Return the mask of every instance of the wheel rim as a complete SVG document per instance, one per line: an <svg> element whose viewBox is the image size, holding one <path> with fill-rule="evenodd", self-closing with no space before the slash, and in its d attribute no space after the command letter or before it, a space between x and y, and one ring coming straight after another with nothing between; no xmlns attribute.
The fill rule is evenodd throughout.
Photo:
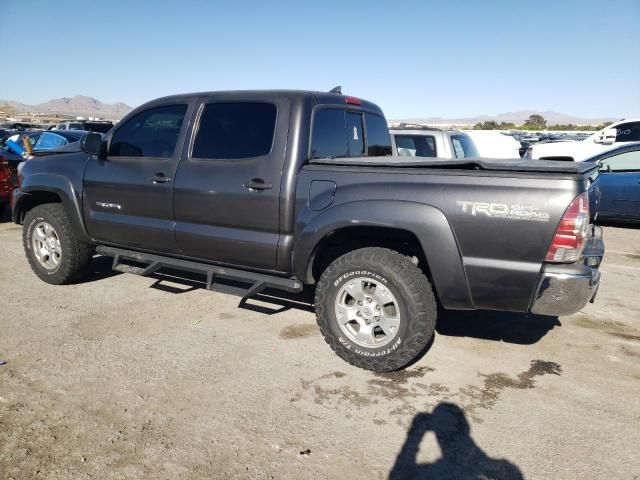
<svg viewBox="0 0 640 480"><path fill-rule="evenodd" d="M367 277L359 277L350 280L340 288L335 300L335 313L338 324L343 333L353 342L359 346L366 348L378 348L384 346L393 341L399 329L400 323L400 306L393 293L385 286L375 279Z"/></svg>
<svg viewBox="0 0 640 480"><path fill-rule="evenodd" d="M32 249L39 264L48 270L54 270L60 264L62 252L60 240L54 228L47 222L41 221L35 225L32 234Z"/></svg>

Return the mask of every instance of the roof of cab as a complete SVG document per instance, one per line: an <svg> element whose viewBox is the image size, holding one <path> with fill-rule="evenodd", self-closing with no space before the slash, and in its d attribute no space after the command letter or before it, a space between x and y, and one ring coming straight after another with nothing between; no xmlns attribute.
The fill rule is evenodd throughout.
<svg viewBox="0 0 640 480"><path fill-rule="evenodd" d="M337 93L303 90L237 90L196 92L179 94L158 98L144 104L145 105L152 105L158 103L173 102L181 100L189 100L195 97L221 97L235 99L249 98L255 99L261 96L278 97L288 98L293 101L302 101L311 97L316 104L347 105L347 98L357 98L364 109L376 111L382 114L380 107L373 103L357 97Z"/></svg>

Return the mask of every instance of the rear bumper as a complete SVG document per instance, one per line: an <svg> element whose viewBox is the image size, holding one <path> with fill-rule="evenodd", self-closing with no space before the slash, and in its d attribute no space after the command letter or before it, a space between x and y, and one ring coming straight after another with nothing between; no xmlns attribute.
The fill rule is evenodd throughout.
<svg viewBox="0 0 640 480"><path fill-rule="evenodd" d="M579 311L590 301L594 300L599 287L601 274L598 268L604 255L604 243L602 239L602 229L598 227L593 227L591 238L585 248L584 253L584 263L564 265L554 264L547 264L543 266L541 276L531 310L534 314L558 316L570 315Z"/></svg>

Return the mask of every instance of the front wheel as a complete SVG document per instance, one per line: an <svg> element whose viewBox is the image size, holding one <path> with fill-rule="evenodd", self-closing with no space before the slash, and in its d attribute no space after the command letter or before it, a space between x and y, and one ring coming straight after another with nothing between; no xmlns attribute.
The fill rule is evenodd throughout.
<svg viewBox="0 0 640 480"><path fill-rule="evenodd" d="M430 284L423 272L406 257L393 250L375 247L356 250L337 258L323 273L317 286L315 304L318 323L327 342L339 356L354 366L378 372L393 371L409 365L425 352L434 333L437 314L436 300Z"/></svg>
<svg viewBox="0 0 640 480"><path fill-rule="evenodd" d="M23 229L23 244L27 258L32 269L38 277L48 283L58 285L68 283L78 278L86 269L92 258L92 246L78 239L74 233L62 204L56 203L36 206L26 214Z"/></svg>

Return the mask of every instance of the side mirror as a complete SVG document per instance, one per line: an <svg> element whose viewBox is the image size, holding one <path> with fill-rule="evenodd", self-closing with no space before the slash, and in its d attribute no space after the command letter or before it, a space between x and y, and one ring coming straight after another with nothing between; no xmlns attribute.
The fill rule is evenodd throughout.
<svg viewBox="0 0 640 480"><path fill-rule="evenodd" d="M89 154L99 156L101 155L102 137L99 133L88 133L81 138L80 143L80 148L85 152Z"/></svg>
<svg viewBox="0 0 640 480"><path fill-rule="evenodd" d="M612 171L611 166L609 163L606 163L602 161L601 160L598 164L599 170L600 172L604 172L609 173Z"/></svg>
<svg viewBox="0 0 640 480"><path fill-rule="evenodd" d="M617 128L607 128L599 135L594 139L595 143L601 143L599 144L609 145L614 143L616 139L617 133Z"/></svg>

